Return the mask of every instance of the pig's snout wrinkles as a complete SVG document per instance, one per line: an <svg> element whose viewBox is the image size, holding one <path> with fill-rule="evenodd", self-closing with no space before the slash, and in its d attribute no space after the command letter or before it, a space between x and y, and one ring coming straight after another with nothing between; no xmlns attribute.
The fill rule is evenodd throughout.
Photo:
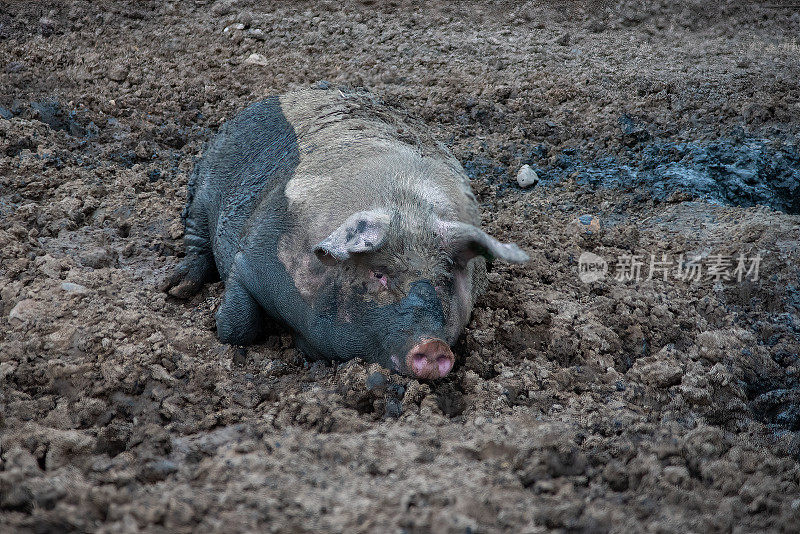
<svg viewBox="0 0 800 534"><path fill-rule="evenodd" d="M428 379L440 378L446 376L453 367L455 358L448 344L442 340L438 339L426 339L414 346L408 353L406 359L407 366L417 378Z"/></svg>

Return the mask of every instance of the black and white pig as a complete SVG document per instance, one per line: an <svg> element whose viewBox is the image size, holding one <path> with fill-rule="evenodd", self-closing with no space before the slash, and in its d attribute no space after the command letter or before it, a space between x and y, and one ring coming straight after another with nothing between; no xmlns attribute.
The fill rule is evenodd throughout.
<svg viewBox="0 0 800 534"><path fill-rule="evenodd" d="M524 263L529 258L516 244L503 244L480 229L478 206L463 169L453 155L421 127L404 121L399 113L375 102L371 96L332 89L308 89L270 98L250 106L222 126L191 174L184 213L186 258L162 287L175 297L187 298L219 275L225 282L225 294L215 316L220 341L244 346L256 340L266 316L292 329L298 347L309 357L343 361L357 357L424 379L443 377L453 368L455 358L451 347L470 318L475 298L486 285L485 258Z"/></svg>

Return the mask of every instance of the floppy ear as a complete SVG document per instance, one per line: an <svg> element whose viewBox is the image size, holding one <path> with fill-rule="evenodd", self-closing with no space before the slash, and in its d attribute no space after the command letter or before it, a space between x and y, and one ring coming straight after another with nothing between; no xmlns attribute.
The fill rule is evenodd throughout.
<svg viewBox="0 0 800 534"><path fill-rule="evenodd" d="M453 259L463 265L476 256L484 256L487 260L491 261L497 258L514 263L523 263L529 261L529 256L514 243L502 243L475 226L460 222L440 222L440 230L451 247Z"/></svg>
<svg viewBox="0 0 800 534"><path fill-rule="evenodd" d="M380 248L384 243L390 219L388 214L382 211L372 210L354 213L340 226L321 242L314 246L313 251L322 262L328 264L347 260L353 254L374 251Z"/></svg>

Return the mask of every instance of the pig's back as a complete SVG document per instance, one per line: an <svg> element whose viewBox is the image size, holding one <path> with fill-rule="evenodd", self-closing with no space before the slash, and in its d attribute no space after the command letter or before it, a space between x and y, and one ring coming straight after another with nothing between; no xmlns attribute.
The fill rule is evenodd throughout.
<svg viewBox="0 0 800 534"><path fill-rule="evenodd" d="M286 94L280 98L283 111L295 130L300 161L285 189L288 208L307 230L313 240L321 240L352 213L392 203L392 195L399 189L424 197L438 206L441 218L474 224L480 221L476 203L461 165L444 146L437 142L422 125L377 102L369 95L336 91L303 90Z"/></svg>

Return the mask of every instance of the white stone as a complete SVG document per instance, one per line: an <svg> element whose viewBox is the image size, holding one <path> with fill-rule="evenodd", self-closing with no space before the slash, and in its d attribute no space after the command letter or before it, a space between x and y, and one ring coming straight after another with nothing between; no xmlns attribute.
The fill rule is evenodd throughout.
<svg viewBox="0 0 800 534"><path fill-rule="evenodd" d="M253 53L246 59L245 59L244 63L265 66L268 64L267 58L260 54Z"/></svg>
<svg viewBox="0 0 800 534"><path fill-rule="evenodd" d="M245 29L245 25L241 23L234 23L224 28L223 33L229 33L232 31L239 30L243 30Z"/></svg>
<svg viewBox="0 0 800 534"><path fill-rule="evenodd" d="M537 174L529 165L525 164L520 169L517 175L517 181L520 187L525 188L529 187L538 183L539 179Z"/></svg>

